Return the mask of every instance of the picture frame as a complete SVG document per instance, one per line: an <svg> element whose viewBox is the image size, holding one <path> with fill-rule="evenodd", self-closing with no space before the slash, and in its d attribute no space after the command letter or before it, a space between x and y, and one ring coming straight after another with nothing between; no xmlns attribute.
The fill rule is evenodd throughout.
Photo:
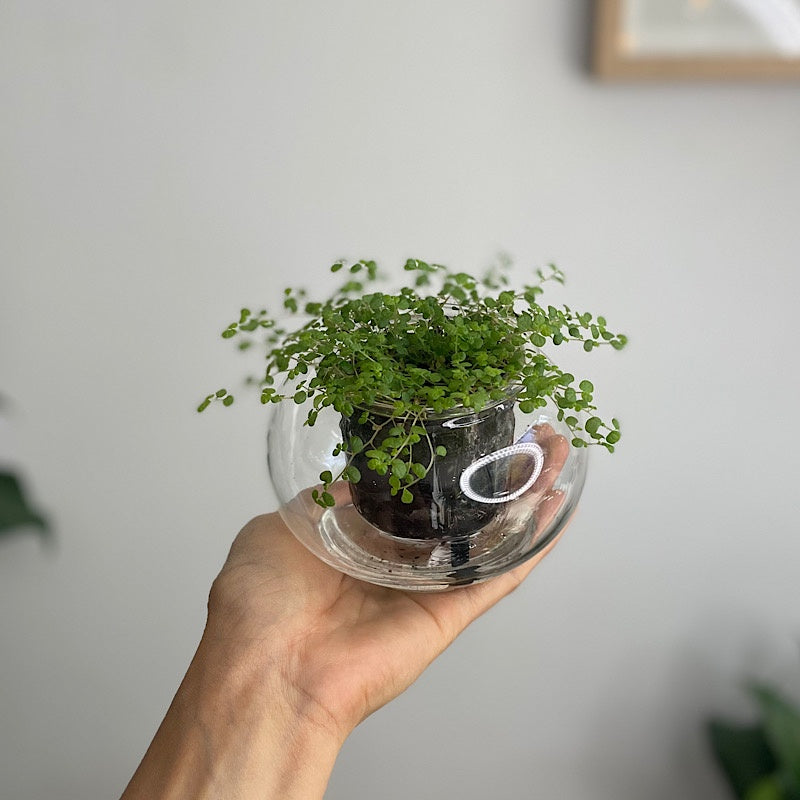
<svg viewBox="0 0 800 800"><path fill-rule="evenodd" d="M595 12L592 66L594 74L602 80L681 80L726 79L785 80L800 79L800 0L595 0Z"/></svg>

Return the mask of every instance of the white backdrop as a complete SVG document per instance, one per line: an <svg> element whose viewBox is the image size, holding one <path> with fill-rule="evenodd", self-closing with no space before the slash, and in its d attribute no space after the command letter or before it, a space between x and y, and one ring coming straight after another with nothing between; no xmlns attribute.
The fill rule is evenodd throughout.
<svg viewBox="0 0 800 800"><path fill-rule="evenodd" d="M470 629L406 695L365 722L347 742L326 797L623 800L726 797L705 749L701 724L711 710L744 710L738 684L749 674L800 681L795 645L800 625L794 405L799 392L795 338L800 160L800 88L796 85L600 86L583 66L589 19L587 3L508 0L241 2L7 0L0 9L1 190L0 391L12 398L13 446L40 503L56 522L56 546L47 550L30 534L0 542L0 796L19 800L109 798L120 794L169 703L202 630L207 590L238 527L274 503L265 485L262 411L256 400L198 417L193 408L206 391L234 383L242 367L218 334L243 304L272 303L287 283L327 282L323 269L336 257L375 257L388 266L410 255L478 269L502 246L526 266L554 260L568 273L567 299L604 315L632 338L628 351L575 359L597 385L601 407L622 420L625 437L616 456L595 453L580 513L563 543L519 591Z"/></svg>

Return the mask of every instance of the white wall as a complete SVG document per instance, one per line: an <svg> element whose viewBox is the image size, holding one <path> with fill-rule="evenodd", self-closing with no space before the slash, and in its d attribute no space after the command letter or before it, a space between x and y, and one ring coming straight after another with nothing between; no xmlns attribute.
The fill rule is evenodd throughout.
<svg viewBox="0 0 800 800"><path fill-rule="evenodd" d="M710 709L740 709L739 681L751 672L781 679L796 666L800 540L793 492L795 401L799 393L795 336L800 168L800 98L797 85L601 86L584 73L588 4L539 0L276 2L6 0L0 11L2 206L0 320L0 390L16 400L12 422L19 456L39 500L57 522L57 547L43 550L33 535L0 542L0 795L18 800L110 798L122 791L170 700L202 629L207 588L240 524L274 503L265 485L261 409L255 401L229 412L196 417L192 408L205 391L235 380L240 366L217 334L243 303L269 303L287 282L323 281L323 268L335 257L376 257L389 265L411 254L473 269L505 246L525 265L557 260L569 275L569 297L631 334L630 350L580 361L598 385L601 406L622 419L626 438L616 456L596 454L579 516L562 545L515 595L474 626L407 694L366 722L350 739L332 778L329 798L552 797L593 800L726 796L704 750L700 725Z"/></svg>

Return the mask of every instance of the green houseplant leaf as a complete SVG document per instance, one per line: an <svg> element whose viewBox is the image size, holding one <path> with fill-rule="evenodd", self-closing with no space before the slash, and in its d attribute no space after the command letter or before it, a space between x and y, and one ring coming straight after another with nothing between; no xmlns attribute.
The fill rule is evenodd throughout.
<svg viewBox="0 0 800 800"><path fill-rule="evenodd" d="M765 735L781 766L781 770L787 791L793 792L793 797L800 795L800 711L792 704L771 688L764 686L754 686L752 691L761 709L763 718Z"/></svg>
<svg viewBox="0 0 800 800"><path fill-rule="evenodd" d="M726 775L737 798L751 800L748 792L760 781L774 772L777 767L777 762L761 726L735 726L719 720L712 720L707 728L713 753Z"/></svg>
<svg viewBox="0 0 800 800"><path fill-rule="evenodd" d="M0 534L7 533L14 529L28 525L36 527L45 532L48 528L45 518L31 507L26 498L19 480L14 474L7 472L0 472Z"/></svg>
<svg viewBox="0 0 800 800"><path fill-rule="evenodd" d="M713 719L707 727L712 750L736 797L742 800L800 800L800 709L772 688L764 685L750 687L762 714L758 724L746 726L736 725Z"/></svg>
<svg viewBox="0 0 800 800"><path fill-rule="evenodd" d="M779 775L773 774L760 779L751 786L744 796L744 800L789 800Z"/></svg>

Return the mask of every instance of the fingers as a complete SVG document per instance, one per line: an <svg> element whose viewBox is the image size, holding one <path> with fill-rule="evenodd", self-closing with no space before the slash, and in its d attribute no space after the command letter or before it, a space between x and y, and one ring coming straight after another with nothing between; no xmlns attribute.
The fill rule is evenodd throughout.
<svg viewBox="0 0 800 800"><path fill-rule="evenodd" d="M511 585L503 588L502 584L499 588L502 593L497 599L508 594L520 585L540 562L553 550L562 537L572 518L570 517L555 537L544 546L536 555L498 579L506 578L506 582ZM554 511L553 516L561 505L560 501L557 507ZM484 586L488 586L494 581L490 581Z"/></svg>
<svg viewBox="0 0 800 800"><path fill-rule="evenodd" d="M547 492L555 483L569 455L570 444L564 436L557 434L549 424L543 424L536 427L536 442L542 448L544 459L542 471L529 491L530 494L538 494Z"/></svg>
<svg viewBox="0 0 800 800"><path fill-rule="evenodd" d="M556 536L537 554L510 571L488 581L459 589L445 595L428 595L428 601L431 605L444 604L450 601L457 601L463 604L461 611L460 626L461 630L521 585L537 565L553 550L571 521L571 516ZM563 501L563 496L548 502L553 515L557 512Z"/></svg>
<svg viewBox="0 0 800 800"><path fill-rule="evenodd" d="M533 514L533 529L530 535L532 545L549 530L561 510L566 499L565 492L553 488L569 456L570 445L566 438L556 433L549 424L535 426L535 440L542 448L544 456L544 466L534 485L520 498L512 504L509 513L521 521ZM457 593L470 597L470 616L467 623L484 612L516 588L557 544L571 519L562 526L558 534L535 555L508 572L489 581L461 589Z"/></svg>
<svg viewBox="0 0 800 800"><path fill-rule="evenodd" d="M559 490L552 490L550 493L544 496L535 509L535 530L532 537L534 540L544 532L554 520L562 506L566 498L565 493Z"/></svg>

